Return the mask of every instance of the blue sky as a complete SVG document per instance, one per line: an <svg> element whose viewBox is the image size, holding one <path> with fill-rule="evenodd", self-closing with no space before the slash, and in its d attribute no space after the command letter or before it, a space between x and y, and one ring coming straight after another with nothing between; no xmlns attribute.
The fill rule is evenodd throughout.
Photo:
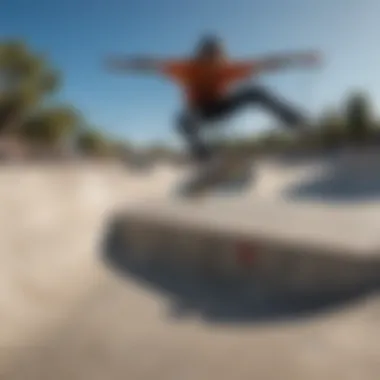
<svg viewBox="0 0 380 380"><path fill-rule="evenodd" d="M376 106L380 107L380 46L378 42L380 35L380 2L376 0L67 0L1 0L0 5L0 37L5 38L22 38L38 51L46 54L55 66L61 70L65 79L61 99L77 106L92 124L106 130L115 136L136 141L172 141L175 136L172 127L174 116L181 106L180 92L174 85L159 77L121 76L108 73L102 68L102 60L108 53L176 55L188 54L201 34L209 32L218 33L224 40L231 56L252 57L278 50L316 48L324 52L326 63L320 71L311 73L290 72L262 77L261 81L307 111L314 113L328 105L338 104L349 89L366 89L373 97ZM270 120L261 112L245 110L241 116L232 118L230 125L237 132L250 132L261 128Z"/></svg>

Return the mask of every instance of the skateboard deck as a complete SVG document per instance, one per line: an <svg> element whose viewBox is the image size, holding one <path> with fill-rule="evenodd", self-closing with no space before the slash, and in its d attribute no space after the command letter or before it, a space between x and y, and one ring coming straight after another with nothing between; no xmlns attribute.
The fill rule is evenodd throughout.
<svg viewBox="0 0 380 380"><path fill-rule="evenodd" d="M216 190L230 190L243 189L250 181L252 177L252 165L250 160L246 159L228 156L221 156L217 164L210 167L208 165L195 167L195 173L185 185L183 195L190 197L196 197L201 196Z"/></svg>

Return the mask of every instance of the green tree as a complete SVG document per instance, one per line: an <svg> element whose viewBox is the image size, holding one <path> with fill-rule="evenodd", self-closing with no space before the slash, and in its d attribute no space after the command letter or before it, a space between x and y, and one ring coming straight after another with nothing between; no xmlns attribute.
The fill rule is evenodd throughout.
<svg viewBox="0 0 380 380"><path fill-rule="evenodd" d="M21 128L20 131L21 136L32 142L44 143L44 144L56 146L64 143L81 127L81 119L76 111L70 107L62 106L43 109L38 111L25 122Z"/></svg>
<svg viewBox="0 0 380 380"><path fill-rule="evenodd" d="M320 119L319 126L320 133L322 145L329 147L335 147L340 144L345 140L346 128L345 122L342 116L335 110L327 110Z"/></svg>
<svg viewBox="0 0 380 380"><path fill-rule="evenodd" d="M23 42L12 41L0 44L0 132L15 132L20 127L31 111L57 89L59 84L59 76L52 68L44 57L30 50Z"/></svg>
<svg viewBox="0 0 380 380"><path fill-rule="evenodd" d="M98 131L90 129L87 129L78 134L76 143L77 149L81 152L86 155L95 156L104 156L109 154L111 149L111 145L109 141Z"/></svg>
<svg viewBox="0 0 380 380"><path fill-rule="evenodd" d="M370 134L373 127L373 119L371 106L369 100L367 96L361 93L355 93L349 97L346 106L346 122L348 135L350 139L356 142L361 142L367 139Z"/></svg>

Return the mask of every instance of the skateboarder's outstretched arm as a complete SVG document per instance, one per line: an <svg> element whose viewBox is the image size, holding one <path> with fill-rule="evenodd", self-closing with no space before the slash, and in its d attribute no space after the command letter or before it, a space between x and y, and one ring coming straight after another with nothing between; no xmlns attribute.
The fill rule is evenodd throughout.
<svg viewBox="0 0 380 380"><path fill-rule="evenodd" d="M186 64L183 60L167 59L157 59L149 57L142 57L126 58L114 57L106 59L106 64L107 68L113 70L126 72L131 71L145 73L150 73L165 74L169 71L180 71Z"/></svg>
<svg viewBox="0 0 380 380"><path fill-rule="evenodd" d="M304 51L302 52L289 53L270 55L265 57L249 60L243 60L230 64L226 72L226 78L231 79L242 79L254 75L258 75L266 72L277 71L288 68L311 67L317 67L321 62L320 55L314 51Z"/></svg>
<svg viewBox="0 0 380 380"><path fill-rule="evenodd" d="M321 56L318 52L314 51L300 51L302 52L297 52L272 55L254 60L251 63L253 72L263 72L268 71L279 70L287 68L310 67L317 67L321 62Z"/></svg>

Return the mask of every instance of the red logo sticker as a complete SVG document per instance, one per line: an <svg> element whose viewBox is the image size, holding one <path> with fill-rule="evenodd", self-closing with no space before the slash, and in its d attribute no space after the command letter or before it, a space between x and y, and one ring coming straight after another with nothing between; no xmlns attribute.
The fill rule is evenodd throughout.
<svg viewBox="0 0 380 380"><path fill-rule="evenodd" d="M251 243L243 242L241 242L237 244L236 249L236 257L239 265L246 266L250 266L254 264L256 258L257 252L257 246Z"/></svg>

